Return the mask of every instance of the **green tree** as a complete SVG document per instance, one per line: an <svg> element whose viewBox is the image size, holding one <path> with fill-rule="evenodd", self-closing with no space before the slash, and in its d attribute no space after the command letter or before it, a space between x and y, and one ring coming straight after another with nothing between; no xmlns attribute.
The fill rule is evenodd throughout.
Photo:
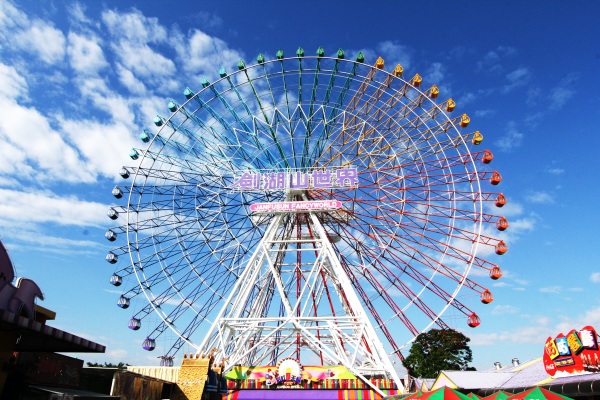
<svg viewBox="0 0 600 400"><path fill-rule="evenodd" d="M468 367L468 363L472 361L472 352L468 344L470 339L458 331L451 329L431 329L430 331L418 335L412 345L408 356L404 359L403 363L410 376L422 378L437 378L441 370L466 370Z"/></svg>
<svg viewBox="0 0 600 400"><path fill-rule="evenodd" d="M120 362L117 364L110 363L106 362L103 363L105 364L94 362L87 362L87 366L90 367L111 368L116 368L120 370L123 370L127 368L130 364Z"/></svg>

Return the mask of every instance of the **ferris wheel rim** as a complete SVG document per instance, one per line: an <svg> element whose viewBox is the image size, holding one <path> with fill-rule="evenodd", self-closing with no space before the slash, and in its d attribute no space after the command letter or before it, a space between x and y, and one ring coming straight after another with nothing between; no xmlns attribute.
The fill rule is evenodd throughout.
<svg viewBox="0 0 600 400"><path fill-rule="evenodd" d="M130 232L131 223L137 222L128 220L130 216L127 212L127 219L125 235L128 238L127 245L131 263L139 285L147 300L156 313L170 329L189 344L193 345L189 338L184 336L183 332L170 323L164 311L157 309L154 296L151 285L146 285L148 279L143 270L138 270L134 256L135 249L133 248L138 238L138 231ZM216 84L236 75L241 73L245 70L250 70L281 62L295 60L300 60L300 65L303 58L297 57L289 57L285 58L280 58L248 66L244 66L244 68L226 75L214 82L209 84L189 98L170 116L166 119L161 128L148 145L149 150L157 139L163 130L168 131L169 122L180 112L180 109L191 103L195 97L206 91L208 91ZM439 105L430 98L425 95L425 100L431 103L446 120L451 122L453 130L458 133L457 138L460 139L462 147L467 153L468 159L473 168L473 173L478 176L477 167L474 159L464 137L460 133L458 127ZM463 272L459 283L451 294L451 298L447 302L443 308L422 332L433 326L454 300L463 286L469 274L475 258L471 258ZM329 60L337 63L342 62L346 62L361 66L366 66L362 62L330 57L307 56L303 59ZM475 223L476 228L474 233L476 238L472 243L471 254L477 254L478 247L480 243L478 239L482 231L482 226L481 219ZM448 226L449 232L446 238L445 247L449 246L452 239L451 233L455 230L454 226L455 220L451 219L452 223ZM480 195L473 203L479 214L483 213L483 202ZM475 186L474 193L481 193L481 183L479 179L475 179ZM389 72L370 65L370 69L380 73L385 73L391 76L393 74ZM132 181L132 188L140 175L139 167L135 172ZM183 302L187 298L181 294L179 290L175 287L175 295L180 297ZM426 292L427 286L422 286L419 291L417 297L419 297ZM175 286L171 280L172 278L160 262L161 267L167 276L167 279ZM441 265L447 255L445 249L439 262ZM411 88L421 95L426 94L417 87ZM130 233L134 233L136 241L132 242L129 241ZM394 79L399 79L405 84L409 84L409 82L395 75ZM446 149L441 149L442 159L446 159L445 153ZM167 150L164 144L159 149L159 153ZM128 198L128 203L131 202L133 191L130 191ZM215 101L220 94L217 94L208 101ZM175 129L166 140L170 140L170 137L177 134ZM141 166L143 161L146 157L145 151L139 164ZM454 190L456 181L450 182ZM434 275L438 273L440 266L434 271ZM152 165L157 162L157 159L152 159ZM149 177L145 176L143 180L147 182ZM457 199L453 197L452 202L456 203ZM298 103L296 107L300 108L302 103ZM427 284L428 285L432 282L431 277ZM298 71L290 70L287 71L293 73ZM192 307L197 314L199 312ZM142 201L140 197L138 204ZM410 303L404 307L409 307ZM418 152L422 151L419 147ZM343 113L348 112L345 109ZM411 113L416 112L413 109ZM319 157L323 157L322 153Z"/></svg>

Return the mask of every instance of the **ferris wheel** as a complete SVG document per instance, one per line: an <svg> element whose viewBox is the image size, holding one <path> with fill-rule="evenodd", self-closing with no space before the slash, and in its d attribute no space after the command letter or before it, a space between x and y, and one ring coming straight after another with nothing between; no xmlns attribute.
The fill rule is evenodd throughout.
<svg viewBox="0 0 600 400"><path fill-rule="evenodd" d="M234 365L273 365L285 356L303 360L303 364L344 365L360 376L384 375L398 380L393 363L402 357L402 350L420 333L432 327L448 328L441 314L460 316L472 328L480 324L477 314L458 295L461 288L478 296L484 304L494 300L490 291L471 277L497 279L503 274L495 262L485 258L507 252L506 244L493 233L507 229L507 219L495 215L494 208L504 206L507 198L493 190L502 177L489 166L493 156L489 150L476 150L484 136L470 128L467 114L453 115L454 100L438 101L439 89L434 85L424 88L421 76L404 77L400 64L387 70L381 57L373 64L366 63L362 52L350 61L341 49L329 58L321 47L313 57L300 48L291 58L279 50L271 61L260 55L252 66L240 61L235 72L221 68L214 82L202 77L199 90L187 88L181 101L168 102L169 115L155 117L156 132L142 131L143 148L132 149L130 155L137 165L123 168L120 173L126 181L113 189L113 195L124 203L110 208L107 215L117 224L106 232L106 238L117 245L105 258L117 267L109 282L124 287L117 306L132 311L128 328L144 332L143 349L153 350L168 331L176 337L160 358L163 365L172 365L173 356L185 345L198 353L211 353L228 368Z"/></svg>

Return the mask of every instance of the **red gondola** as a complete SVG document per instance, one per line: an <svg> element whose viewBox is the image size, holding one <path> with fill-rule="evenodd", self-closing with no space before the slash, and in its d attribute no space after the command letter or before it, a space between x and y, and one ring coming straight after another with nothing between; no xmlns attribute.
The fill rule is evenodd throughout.
<svg viewBox="0 0 600 400"><path fill-rule="evenodd" d="M504 242L503 241L499 241L495 248L495 250L496 254L501 255L507 252L508 248Z"/></svg>
<svg viewBox="0 0 600 400"><path fill-rule="evenodd" d="M493 159L494 157L491 151L489 150L485 150L482 158L482 162L485 164L489 164Z"/></svg>
<svg viewBox="0 0 600 400"><path fill-rule="evenodd" d="M468 325L471 327L476 327L480 325L480 320L477 314L473 313L469 316L468 321Z"/></svg>
<svg viewBox="0 0 600 400"><path fill-rule="evenodd" d="M505 196L501 193L497 196L495 204L498 208L502 207L506 204L507 200Z"/></svg>
<svg viewBox="0 0 600 400"><path fill-rule="evenodd" d="M485 289L485 290L481 295L481 302L485 304L488 304L492 302L494 298L492 293L487 289Z"/></svg>
<svg viewBox="0 0 600 400"><path fill-rule="evenodd" d="M499 266L496 265L491 269L490 274L491 279L495 280L499 279L503 275L501 270Z"/></svg>
<svg viewBox="0 0 600 400"><path fill-rule="evenodd" d="M490 180L491 184L493 185L497 185L501 182L502 178L499 172L498 171L494 171Z"/></svg>
<svg viewBox="0 0 600 400"><path fill-rule="evenodd" d="M503 231L507 229L509 225L509 224L506 218L505 217L501 217L497 222L496 224L497 228L499 231Z"/></svg>

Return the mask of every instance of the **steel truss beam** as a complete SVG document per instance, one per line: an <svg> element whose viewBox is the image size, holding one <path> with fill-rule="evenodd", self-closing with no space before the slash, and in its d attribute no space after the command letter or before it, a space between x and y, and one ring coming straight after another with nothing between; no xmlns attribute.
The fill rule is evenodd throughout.
<svg viewBox="0 0 600 400"><path fill-rule="evenodd" d="M340 262L316 210L304 213L276 214L265 233L262 240L255 251L197 352L204 354L213 353L217 363L224 362L226 371L237 365L256 365L272 362L278 357L292 356L309 358L315 356L334 365L341 364L383 396L383 392L369 381L368 376L385 376L394 380L400 387L397 373L356 293L351 281ZM287 195L287 199L308 200L306 194ZM300 233L303 225L311 232L309 239ZM281 305L277 313L269 309L271 304ZM328 308L330 315L322 312ZM298 260L295 264L288 260Z"/></svg>

